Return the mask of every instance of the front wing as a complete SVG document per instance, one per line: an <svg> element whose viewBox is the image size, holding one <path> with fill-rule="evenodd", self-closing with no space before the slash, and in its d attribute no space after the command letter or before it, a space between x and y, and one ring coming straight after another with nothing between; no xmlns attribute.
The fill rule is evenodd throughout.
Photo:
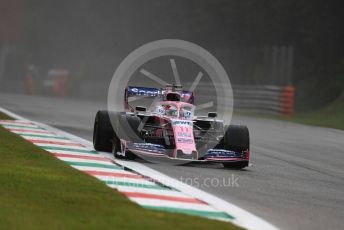
<svg viewBox="0 0 344 230"><path fill-rule="evenodd" d="M123 153L129 151L137 156L146 160L151 161L158 163L162 163L167 162L174 164L183 164L193 162L199 162L228 163L247 162L249 159L249 150L241 152L234 151L221 149L209 149L205 155L198 159L190 159L170 157L167 151L164 146L156 144L146 143L138 143L128 142L124 140L121 140Z"/></svg>

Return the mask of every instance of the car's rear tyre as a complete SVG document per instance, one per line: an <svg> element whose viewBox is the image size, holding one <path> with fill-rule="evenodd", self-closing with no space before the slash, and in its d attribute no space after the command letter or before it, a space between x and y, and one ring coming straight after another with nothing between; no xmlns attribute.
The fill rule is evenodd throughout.
<svg viewBox="0 0 344 230"><path fill-rule="evenodd" d="M100 151L111 152L112 150L112 141L114 133L114 131L111 124L108 111L98 111L95 118L93 134L93 143L95 150Z"/></svg>
<svg viewBox="0 0 344 230"><path fill-rule="evenodd" d="M240 151L238 152L245 151L249 151L250 147L249 132L248 128L246 126L236 125L230 125L226 127L225 128L225 134L221 143L223 148L227 150ZM226 168L240 169L248 166L249 162L249 160L242 160L244 161L237 162L223 163L223 166Z"/></svg>

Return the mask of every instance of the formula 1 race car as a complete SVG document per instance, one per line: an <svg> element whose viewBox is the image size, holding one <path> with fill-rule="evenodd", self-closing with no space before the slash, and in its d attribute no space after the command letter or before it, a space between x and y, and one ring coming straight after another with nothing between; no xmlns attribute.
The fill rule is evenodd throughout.
<svg viewBox="0 0 344 230"><path fill-rule="evenodd" d="M225 168L243 168L249 166L250 153L249 132L247 126L235 125L224 126L222 121L217 119L217 113L209 111L208 116L194 116L194 93L188 91L182 90L181 86L169 85L162 89L142 87L132 87L130 86L125 89L124 106L126 111L122 112L102 111L97 112L94 125L93 140L94 148L98 151L112 152L115 157L123 159L132 159L138 157L155 162L168 161L176 162L180 164L197 161L198 162L207 162L222 163ZM132 97L149 97L154 98L153 106L148 111L145 107L139 106L133 107L129 105L128 99Z"/></svg>

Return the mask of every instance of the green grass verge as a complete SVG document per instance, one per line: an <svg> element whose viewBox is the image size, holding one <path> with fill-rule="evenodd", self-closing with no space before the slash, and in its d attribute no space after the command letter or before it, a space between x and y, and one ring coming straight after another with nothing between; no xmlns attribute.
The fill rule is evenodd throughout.
<svg viewBox="0 0 344 230"><path fill-rule="evenodd" d="M221 229L240 229L229 223L211 220L185 215L147 210L131 202L121 194L114 190L107 187L101 182L68 166L48 153L0 127L0 155L1 159L0 176L0 229L103 229ZM5 117L0 115L1 120Z"/></svg>
<svg viewBox="0 0 344 230"><path fill-rule="evenodd" d="M284 116L280 115L269 115L253 113L239 113L238 115L242 114L245 115L266 118L271 119L275 119L304 124L311 125L326 127L344 130L344 102L336 101L323 108L314 111L306 112L297 112L291 117Z"/></svg>
<svg viewBox="0 0 344 230"><path fill-rule="evenodd" d="M1 113L0 114L0 120L12 120L12 118L5 114Z"/></svg>
<svg viewBox="0 0 344 230"><path fill-rule="evenodd" d="M344 102L342 102L336 101L338 102L334 102L327 106L321 109L316 110L311 112L296 113L294 117L288 118L288 120L300 123L319 126L326 127L334 128L344 130Z"/></svg>

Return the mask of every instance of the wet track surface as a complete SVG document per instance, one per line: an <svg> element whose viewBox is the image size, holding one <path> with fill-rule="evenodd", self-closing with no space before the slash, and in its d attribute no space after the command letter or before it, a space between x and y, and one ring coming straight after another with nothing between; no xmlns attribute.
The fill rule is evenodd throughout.
<svg viewBox="0 0 344 230"><path fill-rule="evenodd" d="M251 134L251 161L253 165L245 170L227 170L218 165L169 166L146 163L146 165L174 178L180 179L189 184L204 190L241 207L283 229L342 229L344 215L344 132L339 130L315 127L278 121L246 117L234 117L234 123L247 124ZM20 95L0 94L0 106L27 118L48 124L90 140L92 136L94 115L98 109L106 109L106 103L80 101L73 99L62 99Z"/></svg>

